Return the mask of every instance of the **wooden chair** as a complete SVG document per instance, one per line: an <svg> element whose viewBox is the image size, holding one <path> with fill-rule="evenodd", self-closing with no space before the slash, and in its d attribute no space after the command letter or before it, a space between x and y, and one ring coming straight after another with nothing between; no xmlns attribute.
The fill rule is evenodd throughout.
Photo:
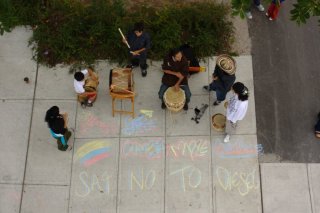
<svg viewBox="0 0 320 213"><path fill-rule="evenodd" d="M134 90L134 85L132 69L128 68L115 68L117 69L110 70L109 85L110 96L112 97L112 115L114 118L114 114L118 112L119 113L131 114L133 119L135 115L134 110L134 99L135 95ZM131 111L122 110L116 109L115 104L115 103L117 99L122 100L120 101L127 99L131 101ZM121 72L125 72L126 74L122 76L118 76L121 75ZM114 74L113 70L115 70ZM119 82L119 78L121 82ZM117 76L115 74L116 72ZM126 81L126 83L123 82Z"/></svg>

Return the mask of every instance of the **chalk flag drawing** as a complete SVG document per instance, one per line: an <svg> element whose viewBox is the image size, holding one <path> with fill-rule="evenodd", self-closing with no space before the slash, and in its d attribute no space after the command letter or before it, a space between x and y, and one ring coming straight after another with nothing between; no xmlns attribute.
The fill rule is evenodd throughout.
<svg viewBox="0 0 320 213"><path fill-rule="evenodd" d="M138 140L136 141L128 140L124 140L121 146L121 156L122 158L135 157L149 159L160 159L164 150L164 142L163 138L153 138L151 141L147 142L143 142Z"/></svg>
<svg viewBox="0 0 320 213"><path fill-rule="evenodd" d="M248 144L237 142L235 143L215 143L213 146L213 153L217 153L220 158L248 158L257 157L257 155L263 155L263 153L264 153L262 144L256 144L258 145L252 144Z"/></svg>
<svg viewBox="0 0 320 213"><path fill-rule="evenodd" d="M92 141L85 144L78 149L75 156L76 156L76 160L79 160L80 164L86 167L87 167L105 158L109 157L112 149L111 143L106 141L102 141L96 140L97 141Z"/></svg>
<svg viewBox="0 0 320 213"><path fill-rule="evenodd" d="M140 112L146 116L146 117L151 118L153 114L153 111L151 110L147 110L141 109Z"/></svg>
<svg viewBox="0 0 320 213"><path fill-rule="evenodd" d="M142 133L149 132L157 130L157 125L155 121L147 117L143 114L139 114L139 116L133 119L129 118L125 118L124 122L125 124L124 128L122 128L122 132L127 135L141 134Z"/></svg>
<svg viewBox="0 0 320 213"><path fill-rule="evenodd" d="M94 127L106 134L118 134L119 129L118 131L117 125L113 122L109 122L107 123L102 121L96 116L93 113L89 112L85 112L83 121L80 122L79 127L79 134L81 135L85 135L89 129Z"/></svg>
<svg viewBox="0 0 320 213"><path fill-rule="evenodd" d="M250 172L237 172L239 171L232 172L227 169L222 167L218 167L216 170L216 174L218 181L218 182L222 188L226 191L228 191L237 190L241 196L243 196L247 195L250 191L258 189L258 185L256 181L256 170L254 169Z"/></svg>

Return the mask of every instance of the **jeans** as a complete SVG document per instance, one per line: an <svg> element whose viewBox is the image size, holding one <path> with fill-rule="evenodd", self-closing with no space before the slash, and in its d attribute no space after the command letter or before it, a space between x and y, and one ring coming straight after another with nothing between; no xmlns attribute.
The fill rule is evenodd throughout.
<svg viewBox="0 0 320 213"><path fill-rule="evenodd" d="M227 92L225 92L218 89L220 88L217 88L215 83L214 82L213 80L212 84L211 82L209 86L210 91L212 90L216 92L216 96L218 101L224 101L226 97Z"/></svg>
<svg viewBox="0 0 320 213"><path fill-rule="evenodd" d="M138 66L140 65L141 70L146 70L147 68L147 62L146 64L147 56L146 51L143 52L139 54L141 55L136 56L132 56L131 54L131 64L134 66Z"/></svg>
<svg viewBox="0 0 320 213"><path fill-rule="evenodd" d="M191 95L192 95L188 85L180 85L180 87L183 91L184 90L186 98L186 103L187 105L190 101ZM166 84L161 84L161 85L160 89L158 93L159 97L162 101L163 103L163 98L165 91L171 86L164 85Z"/></svg>
<svg viewBox="0 0 320 213"><path fill-rule="evenodd" d="M254 4L257 6L259 6L261 4L260 1L261 0L254 0Z"/></svg>

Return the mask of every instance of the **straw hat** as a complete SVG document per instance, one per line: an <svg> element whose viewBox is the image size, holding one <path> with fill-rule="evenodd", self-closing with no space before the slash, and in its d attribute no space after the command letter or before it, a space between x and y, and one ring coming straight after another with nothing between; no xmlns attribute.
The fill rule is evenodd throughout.
<svg viewBox="0 0 320 213"><path fill-rule="evenodd" d="M234 59L230 56L226 54L222 54L217 57L216 64L225 72L230 75L233 75L235 73L236 69L236 63Z"/></svg>

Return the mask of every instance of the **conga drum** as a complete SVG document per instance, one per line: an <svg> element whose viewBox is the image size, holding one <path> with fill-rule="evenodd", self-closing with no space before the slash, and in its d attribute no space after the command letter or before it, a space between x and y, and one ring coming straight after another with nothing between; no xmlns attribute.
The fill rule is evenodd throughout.
<svg viewBox="0 0 320 213"><path fill-rule="evenodd" d="M97 74L98 73L93 72L92 74L93 76L94 74L95 80L94 80L90 77L85 80L85 83L84 88L86 92L96 92L99 84L99 80L98 80L99 78ZM86 95L80 95L82 94L78 95L78 99L80 103L87 101L87 99L88 99Z"/></svg>
<svg viewBox="0 0 320 213"><path fill-rule="evenodd" d="M218 113L212 116L212 127L217 131L224 131L226 124L226 118L223 114L219 113Z"/></svg>
<svg viewBox="0 0 320 213"><path fill-rule="evenodd" d="M169 87L164 94L164 98L163 96L164 102L165 104L170 111L177 112L181 110L184 107L186 99L184 91L180 88L179 87L179 91L176 91L174 87Z"/></svg>

